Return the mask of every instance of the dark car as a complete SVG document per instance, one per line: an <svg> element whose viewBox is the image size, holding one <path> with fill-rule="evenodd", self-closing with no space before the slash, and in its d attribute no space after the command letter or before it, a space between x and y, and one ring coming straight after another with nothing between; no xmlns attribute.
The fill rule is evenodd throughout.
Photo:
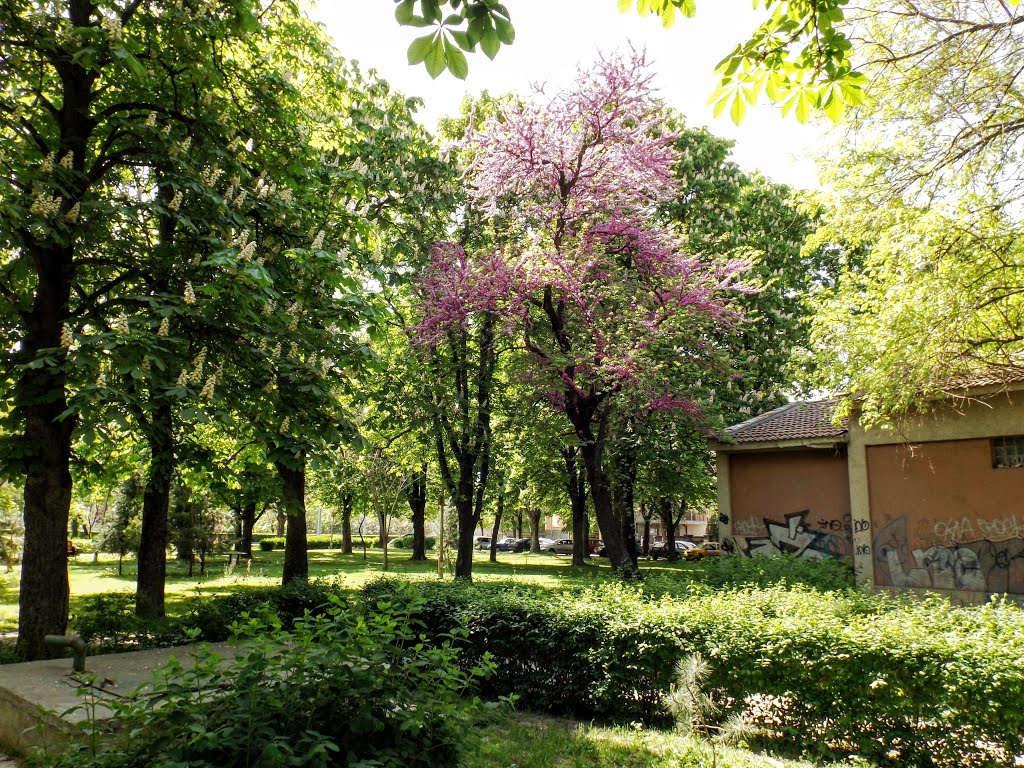
<svg viewBox="0 0 1024 768"><path fill-rule="evenodd" d="M667 550L667 542L662 541L651 545L649 549L649 554L652 559L666 558L668 553ZM677 540L674 543L678 557L684 557L686 552L696 546L693 542Z"/></svg>
<svg viewBox="0 0 1024 768"><path fill-rule="evenodd" d="M515 541L510 551L516 553L526 552L530 551L532 542L531 538L520 538Z"/></svg>
<svg viewBox="0 0 1024 768"><path fill-rule="evenodd" d="M607 557L607 550L605 544L599 541L596 550L592 550L592 554L602 557ZM635 539L633 539L635 555L640 556L641 554L641 550L639 542Z"/></svg>

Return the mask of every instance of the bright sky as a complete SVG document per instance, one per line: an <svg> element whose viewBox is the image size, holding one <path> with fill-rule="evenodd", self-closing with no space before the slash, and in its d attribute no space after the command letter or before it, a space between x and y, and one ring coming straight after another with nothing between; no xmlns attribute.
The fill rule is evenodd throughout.
<svg viewBox="0 0 1024 768"><path fill-rule="evenodd" d="M750 112L741 126L734 126L727 116L715 120L707 101L717 82L712 69L760 20L748 0L700 0L696 19L678 19L674 27L666 31L656 17L641 18L634 12L619 14L615 0L505 0L517 31L514 45L502 48L493 62L480 52L469 56L470 73L466 81L459 81L446 72L432 81L422 66L409 67L405 53L411 40L427 31L400 27L394 19L394 3L389 0L321 0L311 16L325 25L342 55L358 61L364 70L376 69L380 76L408 96L419 96L426 103L418 118L433 131L440 116L457 114L462 95L481 91L529 93L531 83L545 82L558 87L570 81L578 65L593 61L599 51L615 51L632 44L646 50L655 67L662 97L686 116L690 126L705 125L715 134L735 140L734 159L745 169L759 169L773 180L799 187L814 187L816 175L814 164L804 153L820 144L821 128L799 125L793 118L783 119L776 108L763 102Z"/></svg>

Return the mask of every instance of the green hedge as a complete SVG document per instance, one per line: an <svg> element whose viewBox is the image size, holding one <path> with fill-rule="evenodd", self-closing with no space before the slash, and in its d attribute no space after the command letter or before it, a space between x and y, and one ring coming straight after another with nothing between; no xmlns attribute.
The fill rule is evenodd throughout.
<svg viewBox="0 0 1024 768"><path fill-rule="evenodd" d="M306 613L317 616L322 614L329 602L342 600L343 592L335 583L319 580L308 583L293 581L286 586L240 587L232 594L193 598L189 601L187 612L181 618L143 619L134 614L134 593L105 593L83 597L71 618L71 626L90 644L91 652L126 651L183 644L191 641L188 631L195 628L199 631L198 640L210 642L223 641L230 635L229 626L245 614L254 615L266 609L277 615L286 627Z"/></svg>
<svg viewBox="0 0 1024 768"><path fill-rule="evenodd" d="M338 534L333 536L325 535L309 535L307 539L307 549L313 550L332 549L341 549L341 538ZM286 538L274 536L260 539L259 544L260 551L284 550ZM366 548L381 549L381 542L379 538L366 539ZM436 545L436 537L426 537L426 549L433 549ZM363 549L363 539L353 538L353 549ZM395 544L395 548L402 548L407 545L400 538Z"/></svg>
<svg viewBox="0 0 1024 768"><path fill-rule="evenodd" d="M588 718L666 723L662 698L672 682L675 664L684 655L701 652L713 667L711 687L730 711L745 710L758 727L761 740L789 752L834 757L856 754L885 765L1010 765L1024 747L1024 612L1015 605L997 602L977 609L952 608L942 600L915 602L864 596L855 592L824 594L804 588L689 589L689 597L653 596L637 588L610 586L581 592L553 594L516 585L424 584L420 587L426 599L421 618L438 639L459 627L467 629L462 664L473 664L491 653L498 671L484 686L488 696L518 694L525 707ZM402 594L394 581L382 580L366 586L368 605Z"/></svg>

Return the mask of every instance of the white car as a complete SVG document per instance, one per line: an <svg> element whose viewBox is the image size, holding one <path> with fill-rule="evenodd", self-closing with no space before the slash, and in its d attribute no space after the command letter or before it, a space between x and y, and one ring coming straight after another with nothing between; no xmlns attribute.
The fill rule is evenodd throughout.
<svg viewBox="0 0 1024 768"><path fill-rule="evenodd" d="M553 540L543 537L538 538L539 548L542 552L549 550L551 546L555 544L555 540Z"/></svg>

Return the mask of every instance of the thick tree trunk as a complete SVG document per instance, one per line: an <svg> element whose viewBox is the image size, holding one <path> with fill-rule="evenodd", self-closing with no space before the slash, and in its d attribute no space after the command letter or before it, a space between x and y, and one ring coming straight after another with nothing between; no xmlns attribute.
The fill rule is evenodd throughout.
<svg viewBox="0 0 1024 768"><path fill-rule="evenodd" d="M60 419L67 406L65 372L62 364L25 368L17 383L15 404L23 421L25 457L24 518L25 530L19 603L19 622L18 651L27 659L44 658L58 653L43 644L45 634L64 634L67 625L69 593L66 552L72 481L69 469L72 433L77 420L73 417ZM37 266L38 278L32 310L22 316L26 329L19 357L24 364L33 360L45 349L60 349L63 323L68 314L72 269L72 253L69 248L36 249L31 254Z"/></svg>
<svg viewBox="0 0 1024 768"><path fill-rule="evenodd" d="M426 561L425 513L427 502L427 465L423 464L416 472L407 492L407 497L411 512L411 520L413 528L412 551L411 561Z"/></svg>
<svg viewBox="0 0 1024 768"><path fill-rule="evenodd" d="M136 596L136 614L141 617L162 617L165 613L164 597L166 577L166 557L168 538L168 514L171 483L175 465L172 415L170 405L161 405L151 414L147 438L150 450L150 460L143 499Z"/></svg>
<svg viewBox="0 0 1024 768"><path fill-rule="evenodd" d="M612 503L609 479L602 465L601 450L593 445L584 445L581 450L594 503L595 515L608 558L612 567L622 578L629 579L640 578L634 554L628 551L621 520L615 513Z"/></svg>
<svg viewBox="0 0 1024 768"><path fill-rule="evenodd" d="M287 517L285 553L282 578L282 586L294 580L308 581L308 562L306 512L304 496L305 484L305 456L296 457L298 464L295 468L287 466L279 461L275 461L275 466L282 483L282 495L281 504Z"/></svg>
<svg viewBox="0 0 1024 768"><path fill-rule="evenodd" d="M60 422L56 419L66 406L62 397L49 406L42 404L27 409L25 443L33 449L24 490L24 541L19 602L19 630L17 649L24 658L31 660L55 656L62 653L43 644L43 637L48 634L64 634L67 626L69 598L69 586L67 566L67 527L71 500L72 482L69 470L71 425L74 421Z"/></svg>
<svg viewBox="0 0 1024 768"><path fill-rule="evenodd" d="M342 553L348 555L353 554L352 535L352 522L353 500L352 494L349 493L344 496L342 502Z"/></svg>

